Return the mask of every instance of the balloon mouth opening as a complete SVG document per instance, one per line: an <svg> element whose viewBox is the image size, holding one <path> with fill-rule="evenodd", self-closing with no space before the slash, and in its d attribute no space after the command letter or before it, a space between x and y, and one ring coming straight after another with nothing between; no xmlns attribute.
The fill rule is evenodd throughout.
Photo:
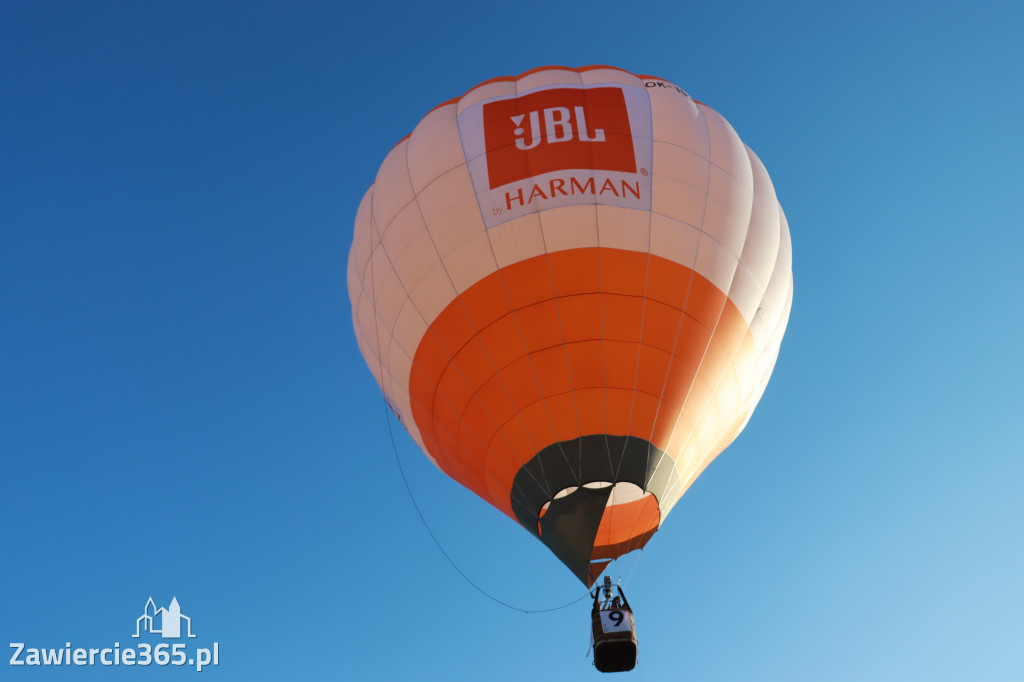
<svg viewBox="0 0 1024 682"><path fill-rule="evenodd" d="M656 531L663 517L663 498L680 484L677 470L666 453L642 438L609 434L593 434L549 445L522 466L515 476L510 502L519 524L540 539L584 584L590 584L609 561L643 547Z"/></svg>
<svg viewBox="0 0 1024 682"><path fill-rule="evenodd" d="M544 503L538 513L538 525L550 507L553 501L565 498L575 493L581 488L589 490L604 490L610 488L606 509L615 505L620 505L638 501L646 497L654 498L653 494L644 490L634 483L626 481L613 482L609 481L592 481L585 483L564 487L553 495L550 500Z"/></svg>
<svg viewBox="0 0 1024 682"><path fill-rule="evenodd" d="M536 526L537 536L547 544L562 544L567 518L575 517L573 525L580 523L590 529L585 534L586 540L577 549L574 571L589 585L601 574L611 561L623 555L642 548L658 529L662 517L656 496L631 482L594 481L579 485L565 486L540 508Z"/></svg>

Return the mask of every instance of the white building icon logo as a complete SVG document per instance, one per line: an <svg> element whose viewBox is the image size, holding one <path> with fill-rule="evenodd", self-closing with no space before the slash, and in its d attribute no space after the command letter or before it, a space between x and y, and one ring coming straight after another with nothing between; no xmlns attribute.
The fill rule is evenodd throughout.
<svg viewBox="0 0 1024 682"><path fill-rule="evenodd" d="M181 620L187 621L187 638L193 638L197 637L191 632L191 619L181 613L180 607L175 596L168 608L156 608L151 596L146 603L143 615L137 619L136 633L131 637L136 638L140 637L140 631L155 634L161 634L162 638L181 638Z"/></svg>

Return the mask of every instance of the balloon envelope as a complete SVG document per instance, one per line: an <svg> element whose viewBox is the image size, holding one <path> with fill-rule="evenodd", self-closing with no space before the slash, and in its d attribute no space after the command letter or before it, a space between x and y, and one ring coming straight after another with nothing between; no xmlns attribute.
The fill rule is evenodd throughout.
<svg viewBox="0 0 1024 682"><path fill-rule="evenodd" d="M644 546L694 479L742 431L765 388L776 360L793 298L789 229L765 168L721 115L666 80L603 66L578 68L544 67L513 77L494 78L435 108L388 154L358 210L348 264L348 284L359 348L397 417L437 467L536 535L583 583L590 585L612 559Z"/></svg>

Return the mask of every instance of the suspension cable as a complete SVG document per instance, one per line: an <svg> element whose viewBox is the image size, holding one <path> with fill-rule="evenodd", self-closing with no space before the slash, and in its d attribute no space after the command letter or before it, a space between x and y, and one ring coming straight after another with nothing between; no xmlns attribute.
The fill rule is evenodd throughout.
<svg viewBox="0 0 1024 682"><path fill-rule="evenodd" d="M466 582L483 595L495 602L505 607L525 614L554 612L571 606L590 596L589 592L567 603L555 607L540 609L527 609L505 602L478 585L458 566L445 549L429 525L412 491L400 457L394 435L392 422L390 416L390 409L385 398L384 403L385 415L388 426L388 432L394 456L405 488L409 498L422 524L438 549L451 566Z"/></svg>

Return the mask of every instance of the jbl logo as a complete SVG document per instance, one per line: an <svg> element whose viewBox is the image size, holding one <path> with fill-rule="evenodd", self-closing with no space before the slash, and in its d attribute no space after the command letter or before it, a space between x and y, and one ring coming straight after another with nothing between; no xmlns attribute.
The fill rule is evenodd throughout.
<svg viewBox="0 0 1024 682"><path fill-rule="evenodd" d="M587 89L552 89L535 92L521 97L490 102L483 105L483 115L489 183L491 189L516 181L550 172L571 169L585 169L636 172L636 164L628 111L622 89L614 87L599 87Z"/></svg>
<svg viewBox="0 0 1024 682"><path fill-rule="evenodd" d="M547 143L567 142L574 139L574 130L578 132L580 141L597 142L605 141L604 129L596 129L592 137L587 128L584 106L575 106L572 114L567 107L549 107L540 112L535 110L529 113L529 123L531 131L531 141L526 143L525 131L521 124L527 115L521 114L509 117L517 127L514 131L517 148L524 151L535 148L541 143L541 136L540 120L542 115L544 123L543 135Z"/></svg>

